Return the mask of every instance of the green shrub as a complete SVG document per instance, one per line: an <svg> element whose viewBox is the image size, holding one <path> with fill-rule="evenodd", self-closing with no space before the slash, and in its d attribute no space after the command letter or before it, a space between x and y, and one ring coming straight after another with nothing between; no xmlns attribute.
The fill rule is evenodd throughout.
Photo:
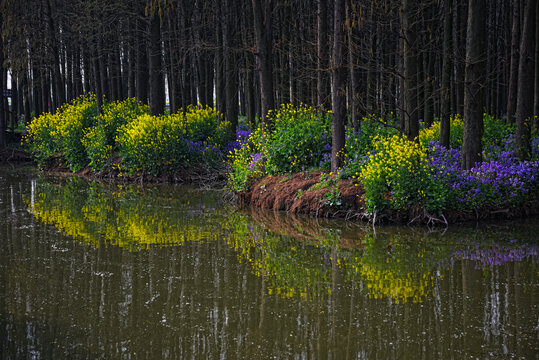
<svg viewBox="0 0 539 360"><path fill-rule="evenodd" d="M34 157L37 159L39 164L43 165L47 159L58 153L63 161L65 161L71 170L78 171L88 164L89 160L84 147L82 143L82 139L86 129L96 124L97 111L96 104L95 95L89 94L76 98L71 102L62 106L54 115L48 113L44 114L33 120L31 124L27 127L28 132L25 141Z"/></svg>
<svg viewBox="0 0 539 360"><path fill-rule="evenodd" d="M313 108L302 105L295 107L289 104L282 106L274 112L270 113L270 120L273 124L273 130L268 137L264 147L266 158L266 170L269 175L281 173L302 171L308 169L319 168L326 154L331 151L331 118L329 112L320 112Z"/></svg>
<svg viewBox="0 0 539 360"><path fill-rule="evenodd" d="M443 187L436 182L429 165L425 148L416 143L404 139L397 135L389 137L376 137L373 141L374 153L362 167L359 177L365 189L365 200L368 210L380 212L387 208L403 210L414 204L418 204L429 211L438 212L443 209L445 202L445 195Z"/></svg>
<svg viewBox="0 0 539 360"><path fill-rule="evenodd" d="M149 107L136 99L128 99L124 101L117 101L104 104L101 115L97 118L97 125L87 130L82 140L86 152L89 159L89 164L93 170L100 170L106 165L112 154L117 148L115 141L118 129L140 116L149 112Z"/></svg>

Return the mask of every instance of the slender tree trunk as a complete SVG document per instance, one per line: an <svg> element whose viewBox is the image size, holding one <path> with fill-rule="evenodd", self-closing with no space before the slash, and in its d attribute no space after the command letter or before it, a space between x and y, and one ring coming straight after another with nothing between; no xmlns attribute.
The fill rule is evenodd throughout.
<svg viewBox="0 0 539 360"><path fill-rule="evenodd" d="M10 127L12 132L14 130L16 126L18 121L19 107L19 93L17 84L18 82L18 78L17 74L13 73L12 72L11 83L12 96L11 107L11 112L10 116L11 120L11 125Z"/></svg>
<svg viewBox="0 0 539 360"><path fill-rule="evenodd" d="M482 160L482 146L481 142L483 127L483 110L485 81L486 49L486 0L469 0L469 9L467 27L466 56L465 88L464 103L464 122L463 137L462 160L462 168L468 170L473 167Z"/></svg>
<svg viewBox="0 0 539 360"><path fill-rule="evenodd" d="M441 95L441 111L440 134L440 144L443 146L448 148L450 144L450 107L451 103L450 98L450 84L451 60L450 62L452 51L451 44L452 7L451 0L444 0L444 21L443 44L442 76Z"/></svg>
<svg viewBox="0 0 539 360"><path fill-rule="evenodd" d="M405 107L405 134L409 140L416 140L419 134L418 108L417 107L418 102L417 89L417 33L416 28L417 4L416 0L403 0L402 18L404 34L404 85Z"/></svg>
<svg viewBox="0 0 539 360"><path fill-rule="evenodd" d="M148 63L147 44L146 37L144 36L147 26L147 21L142 19L137 22L139 22L137 32L138 33L137 40L137 48L136 65L137 69L136 84L136 96L142 103L148 104L148 86L149 80Z"/></svg>
<svg viewBox="0 0 539 360"><path fill-rule="evenodd" d="M7 140L5 132L6 126L6 120L5 116L3 96L4 88L4 82L0 80L0 97L1 95L0 102L0 148L6 145ZM4 54L3 45L3 37L0 36L0 69L3 73ZM2 27L3 19L0 13L0 28Z"/></svg>
<svg viewBox="0 0 539 360"><path fill-rule="evenodd" d="M74 51L73 70L74 94L74 98L80 96L83 92L83 88L81 70L81 65L80 50L77 46Z"/></svg>
<svg viewBox="0 0 539 360"><path fill-rule="evenodd" d="M150 18L150 37L151 35L150 44L150 111L151 115L160 115L164 113L165 102L164 83L162 69L161 31L160 28L160 19L158 14L153 14Z"/></svg>
<svg viewBox="0 0 539 360"><path fill-rule="evenodd" d="M215 54L216 80L215 78L216 86L216 102L217 108L222 114L226 114L225 81L225 71L223 37L223 31L221 18L223 13L226 10L221 7L220 1L217 7L216 34L217 48Z"/></svg>
<svg viewBox="0 0 539 360"><path fill-rule="evenodd" d="M517 155L522 161L530 159L531 154L531 145L530 140L534 101L535 57L535 53L534 49L535 45L536 21L536 0L524 0L525 7L524 14L525 14L520 47L520 55L518 77L518 87L516 117L516 145Z"/></svg>
<svg viewBox="0 0 539 360"><path fill-rule="evenodd" d="M332 106L333 115L332 124L332 142L331 165L331 170L335 172L342 166L343 156L343 151L345 143L345 130L346 106L346 68L344 62L344 39L345 31L344 27L345 17L345 0L335 0L334 15L333 50L333 59L332 63L333 75L333 83Z"/></svg>
<svg viewBox="0 0 539 360"><path fill-rule="evenodd" d="M317 95L318 93L317 103L325 109L329 109L331 103L330 92L330 86L328 74L329 55L328 50L328 21L327 0L317 0L317 50L318 54L317 61Z"/></svg>
<svg viewBox="0 0 539 360"><path fill-rule="evenodd" d="M535 50L535 83L534 112L534 127L536 131L539 131L539 1L537 1L536 10L536 27Z"/></svg>
<svg viewBox="0 0 539 360"><path fill-rule="evenodd" d="M24 100L24 113L25 125L29 124L31 120L31 105L30 107L31 92L30 83L28 77L28 71L26 70L25 69L24 74L22 81L23 81L22 87Z"/></svg>
<svg viewBox="0 0 539 360"><path fill-rule="evenodd" d="M226 82L225 86L226 108L225 119L231 123L231 136L234 137L238 124L238 81L237 64L238 60L233 48L237 34L235 23L237 23L237 18L238 14L234 5L228 0L222 0L224 13L223 20L223 34L225 54L225 76Z"/></svg>
<svg viewBox="0 0 539 360"><path fill-rule="evenodd" d="M518 87L519 52L520 42L520 4L522 0L511 1L513 10L512 15L511 46L508 95L507 106L507 112L506 121L510 123L514 123L514 117L516 110L517 95Z"/></svg>
<svg viewBox="0 0 539 360"><path fill-rule="evenodd" d="M268 112L275 107L274 102L273 75L273 56L272 49L273 45L272 28L272 12L273 4L272 0L252 0L253 6L254 23L257 48L257 54L260 78L261 112L262 123L266 126L268 121L267 116Z"/></svg>

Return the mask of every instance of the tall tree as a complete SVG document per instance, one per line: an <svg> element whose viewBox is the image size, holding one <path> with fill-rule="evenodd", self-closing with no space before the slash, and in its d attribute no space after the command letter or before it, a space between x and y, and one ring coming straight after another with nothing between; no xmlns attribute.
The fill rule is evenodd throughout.
<svg viewBox="0 0 539 360"><path fill-rule="evenodd" d="M345 31L344 27L345 17L345 0L335 0L334 5L334 20L333 43L333 53L332 62L333 76L332 91L333 89L332 100L332 110L333 114L332 123L332 140L331 167L332 171L336 171L341 167L342 163L345 140L346 99L346 73L344 49L344 41Z"/></svg>
<svg viewBox="0 0 539 360"><path fill-rule="evenodd" d="M0 147L5 146L6 142L6 137L5 133L6 125L6 121L4 107L4 103L3 99L4 85L3 81L0 81ZM3 36L0 33L0 69L3 73L4 55ZM0 13L0 30L2 27L3 21L3 17Z"/></svg>
<svg viewBox="0 0 539 360"><path fill-rule="evenodd" d="M530 137L534 103L535 59L535 51L536 17L535 13L536 9L536 0L524 0L524 19L520 47L520 53L518 77L518 89L516 115L516 144L517 156L522 160L529 160L531 153Z"/></svg>
<svg viewBox="0 0 539 360"><path fill-rule="evenodd" d="M444 19L443 42L442 78L441 89L441 110L440 133L440 137L439 141L441 146L449 147L450 139L450 86L451 56L452 51L451 46L452 7L452 0L445 0L443 5L444 7Z"/></svg>
<svg viewBox="0 0 539 360"><path fill-rule="evenodd" d="M256 55L257 55L260 78L261 113L262 123L266 125L268 112L275 107L274 102L273 77L273 41L272 20L273 0L252 0L254 24L257 48Z"/></svg>
<svg viewBox="0 0 539 360"><path fill-rule="evenodd" d="M330 87L327 69L328 69L329 58L328 47L328 19L327 0L317 0L317 50L318 54L317 59L317 104L328 110L331 103L330 94Z"/></svg>
<svg viewBox="0 0 539 360"><path fill-rule="evenodd" d="M414 140L418 137L419 133L418 102L417 71L418 73L417 58L417 0L402 0L402 17L404 41L404 95L405 107L404 132L409 140Z"/></svg>
<svg viewBox="0 0 539 360"><path fill-rule="evenodd" d="M150 105L150 113L153 115L159 115L164 112L165 102L165 92L162 68L161 29L161 22L160 17L155 11L150 17L149 21L150 27Z"/></svg>
<svg viewBox="0 0 539 360"><path fill-rule="evenodd" d="M468 170L475 166L476 163L481 162L482 158L482 146L481 142L483 127L483 111L485 78L486 52L486 5L485 0L469 0L466 45L465 91L464 96L464 120L463 137L462 160L462 168Z"/></svg>
<svg viewBox="0 0 539 360"><path fill-rule="evenodd" d="M506 120L511 123L514 122L514 117L516 108L518 85L519 54L520 40L520 5L523 0L512 1L512 20L511 43L509 79L508 97L507 104L507 111Z"/></svg>

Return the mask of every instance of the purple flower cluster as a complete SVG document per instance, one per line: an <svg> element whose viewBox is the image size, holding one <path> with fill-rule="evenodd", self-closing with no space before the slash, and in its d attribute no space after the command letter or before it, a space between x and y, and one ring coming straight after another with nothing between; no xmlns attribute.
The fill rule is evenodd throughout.
<svg viewBox="0 0 539 360"><path fill-rule="evenodd" d="M463 209L476 210L483 208L515 205L523 201L525 197L532 195L536 198L539 188L539 161L521 162L515 157L514 151L499 150L490 152L485 158L490 159L478 165L469 171L461 170L461 154L460 149L449 149L439 146L435 141L429 145L429 163L434 172L433 177L442 182L447 190L448 207L454 207Z"/></svg>
<svg viewBox="0 0 539 360"><path fill-rule="evenodd" d="M198 153L219 152L219 148L214 145L203 143L205 142L199 141L194 141L186 140L187 145L189 153L200 154Z"/></svg>
<svg viewBox="0 0 539 360"><path fill-rule="evenodd" d="M226 148L224 149L225 153L228 153L237 149L241 148L242 145L246 143L252 131L247 128L241 127L240 127L236 130L236 139L227 144Z"/></svg>
<svg viewBox="0 0 539 360"><path fill-rule="evenodd" d="M249 168L251 171L255 169L258 163L262 156L262 154L260 153L256 153L252 155L252 160L250 164L249 163Z"/></svg>

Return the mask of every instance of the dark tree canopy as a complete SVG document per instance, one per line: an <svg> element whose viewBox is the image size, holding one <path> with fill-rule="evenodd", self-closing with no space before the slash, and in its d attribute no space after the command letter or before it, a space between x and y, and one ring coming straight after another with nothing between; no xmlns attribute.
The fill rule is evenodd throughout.
<svg viewBox="0 0 539 360"><path fill-rule="evenodd" d="M251 124L259 119L265 123L267 113L282 103L305 104L327 110L332 106L338 138L344 125L359 131L362 117L372 114L400 123L400 128L409 139L417 138L420 121L431 123L436 117L442 120L441 143L448 145L450 116L489 113L528 125L537 111L537 44L536 0L508 0L486 1L481 8L481 23L470 27L469 16L478 5L476 1L430 0L353 1L349 0L72 0L5 0L1 2L2 28L3 83L16 92L9 110L4 101L0 106L0 144L6 129L19 117L29 121L33 117L56 108L84 93L93 92L109 101L135 97L150 105L152 113L174 112L191 104L215 105L235 129L239 116L245 115ZM520 126L522 145L529 139L527 126ZM481 125L476 124L469 136L477 142ZM485 33L480 46L477 31ZM471 163L481 158L470 158Z"/></svg>

